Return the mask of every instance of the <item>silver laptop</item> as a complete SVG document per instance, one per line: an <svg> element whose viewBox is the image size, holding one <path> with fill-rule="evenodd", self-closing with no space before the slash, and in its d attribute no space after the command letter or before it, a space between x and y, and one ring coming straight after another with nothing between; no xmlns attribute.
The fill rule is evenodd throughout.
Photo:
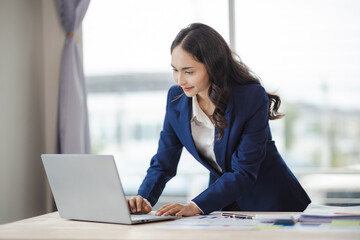
<svg viewBox="0 0 360 240"><path fill-rule="evenodd" d="M153 214L130 214L125 195L121 183L114 158L110 155L88 155L82 154L78 155L70 154L43 154L41 156L59 214L63 218L68 219L111 223L130 224L167 220L179 218L175 216L156 216Z"/></svg>

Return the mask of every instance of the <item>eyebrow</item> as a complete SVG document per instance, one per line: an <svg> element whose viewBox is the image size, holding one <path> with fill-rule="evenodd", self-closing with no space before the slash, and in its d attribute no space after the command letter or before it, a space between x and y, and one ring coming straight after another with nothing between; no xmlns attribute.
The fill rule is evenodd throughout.
<svg viewBox="0 0 360 240"><path fill-rule="evenodd" d="M190 66L188 67L183 67L182 70L184 70L193 68L195 68ZM170 65L175 69L176 69L172 64Z"/></svg>

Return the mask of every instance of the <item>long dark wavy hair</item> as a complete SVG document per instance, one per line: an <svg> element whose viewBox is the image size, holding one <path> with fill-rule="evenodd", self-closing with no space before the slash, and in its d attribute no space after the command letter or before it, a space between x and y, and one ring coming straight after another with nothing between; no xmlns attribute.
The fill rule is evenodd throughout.
<svg viewBox="0 0 360 240"><path fill-rule="evenodd" d="M249 70L249 69L238 57L235 53L233 53L228 45L221 35L212 28L204 24L198 23L194 23L180 31L172 43L171 48L171 54L173 49L180 44L183 49L193 55L195 59L205 65L210 81L210 86L208 94L210 99L215 106L215 109L212 117L219 134L219 140L224 136L224 130L228 125L225 118L225 111L228 103L229 95L229 86L234 82L242 85L251 84L257 84L261 85L259 78ZM269 98L269 119L273 120L284 116L278 112L281 102L280 97L275 94L266 92Z"/></svg>

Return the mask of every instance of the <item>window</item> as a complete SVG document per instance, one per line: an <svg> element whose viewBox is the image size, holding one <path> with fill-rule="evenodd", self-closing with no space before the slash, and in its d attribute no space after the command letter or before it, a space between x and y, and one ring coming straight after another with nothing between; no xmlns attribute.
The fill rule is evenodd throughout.
<svg viewBox="0 0 360 240"><path fill-rule="evenodd" d="M237 52L248 66L263 79L267 91L278 91L283 101L282 111L287 114L283 120L271 122L274 138L283 157L303 183L314 202L333 204L351 203L360 205L360 198L354 199L345 198L344 195L354 196L353 192L360 192L360 178L354 169L359 169L360 157L360 44L360 16L357 12L360 8L360 2L351 0L342 1L338 0L324 1L320 0L310 1L299 0L289 1L284 0L260 1L243 0L236 3L236 40ZM299 167L313 168L305 173ZM339 195L335 197L337 191Z"/></svg>
<svg viewBox="0 0 360 240"><path fill-rule="evenodd" d="M308 1L298 0L291 1L281 0L262 1L241 0L234 3L236 51L244 62L262 79L267 90L279 93L283 102L281 110L287 115L281 120L271 121L272 133L281 154L316 203L339 204L352 202L359 204L360 181L358 171L360 164L360 85L360 28L359 2L355 0ZM155 154L165 112L166 92L173 83L170 64L170 44L180 29L193 22L202 22L215 28L225 39L229 39L229 27L228 0L163 0L149 1L145 0L123 1L109 0L105 1L92 1L83 24L84 62L88 91L88 102L93 153L111 154L115 156L126 194L131 195L135 194L146 172L151 157ZM159 204L169 201L187 202L208 185L208 172L184 150L176 178L172 179L167 186Z"/></svg>
<svg viewBox="0 0 360 240"><path fill-rule="evenodd" d="M88 91L88 102L92 148L93 153L110 154L115 155L119 172L127 195L132 195L136 194L145 174L151 158L156 152L158 140L165 114L166 94L170 86L175 84L172 78L170 47L171 43L180 29L193 22L202 22L211 25L227 39L229 35L228 30L228 6L226 1L193 0L119 1L92 1L83 23L84 53L84 65ZM208 172L184 150L179 166L178 176L169 182L160 201L170 201L187 202L204 188L206 188L208 181ZM197 185L191 183L197 181Z"/></svg>

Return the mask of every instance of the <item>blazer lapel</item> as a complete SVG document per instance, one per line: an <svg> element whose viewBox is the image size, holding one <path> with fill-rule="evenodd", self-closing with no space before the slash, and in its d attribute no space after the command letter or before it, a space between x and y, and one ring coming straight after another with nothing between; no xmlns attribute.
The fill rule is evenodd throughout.
<svg viewBox="0 0 360 240"><path fill-rule="evenodd" d="M218 134L218 132L216 128L215 129L215 136L214 149L216 160L218 164L225 173L226 169L226 163L225 159L226 159L227 146L229 135L230 122L230 118L232 106L231 102L230 100L225 113L225 118L228 124L228 127L224 129L224 133L223 137L219 140L215 139Z"/></svg>
<svg viewBox="0 0 360 240"><path fill-rule="evenodd" d="M220 173L212 167L208 162L203 160L200 156L196 149L196 148L191 132L191 121L192 103L192 99L184 95L177 101L180 101L176 109L178 112L178 122L177 126L179 126L179 132L181 135L181 141L190 154L205 167L213 173L218 174Z"/></svg>
<svg viewBox="0 0 360 240"><path fill-rule="evenodd" d="M200 158L197 151L191 134L191 128L190 124L191 120L191 115L192 105L191 98L186 97L188 96L183 95L179 100L180 102L177 109L178 113L178 122L177 126L179 126L179 132L181 135L181 141L186 148L196 159L200 159Z"/></svg>

